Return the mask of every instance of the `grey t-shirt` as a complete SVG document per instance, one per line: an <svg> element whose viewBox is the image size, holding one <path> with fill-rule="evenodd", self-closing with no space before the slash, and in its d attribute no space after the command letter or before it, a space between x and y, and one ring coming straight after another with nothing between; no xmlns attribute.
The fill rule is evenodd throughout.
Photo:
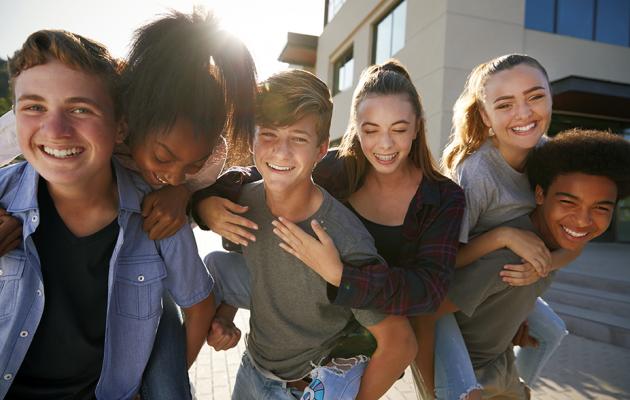
<svg viewBox="0 0 630 400"><path fill-rule="evenodd" d="M317 363L327 356L354 317L363 326L373 326L385 318L385 314L369 310L357 310L331 304L327 296L327 283L317 274L295 257L279 247L280 240L273 232L271 223L275 218L266 205L264 187L261 180L244 187L239 200L240 204L250 206L245 216L258 224L257 240L244 248L244 254L250 274L251 284L251 299L250 332L247 342L248 351L255 364L285 380L301 379L313 369L312 363ZM310 234L316 236L310 227L311 218L318 220L333 240L344 262L351 265L361 265L371 260L380 260L371 237L356 216L324 190L320 188L323 194L323 203L313 216L297 225Z"/></svg>
<svg viewBox="0 0 630 400"><path fill-rule="evenodd" d="M489 138L477 151L463 161L456 169L456 176L452 179L462 187L465 193L466 205L460 233L460 242L467 243L469 238L492 229L505 222L526 214L532 211L535 206L534 194L530 187L526 174L514 170L505 160Z"/></svg>
<svg viewBox="0 0 630 400"><path fill-rule="evenodd" d="M475 369L481 368L494 361L511 346L512 338L533 307L538 296L547 289L553 278L553 273L530 285L522 286L511 286L503 282L499 274L505 264L521 264L520 257L508 249L501 249L490 253L464 268L457 269L455 273L449 289L448 297L461 311L454 314L458 323ZM536 232L528 215L524 215L502 225Z"/></svg>

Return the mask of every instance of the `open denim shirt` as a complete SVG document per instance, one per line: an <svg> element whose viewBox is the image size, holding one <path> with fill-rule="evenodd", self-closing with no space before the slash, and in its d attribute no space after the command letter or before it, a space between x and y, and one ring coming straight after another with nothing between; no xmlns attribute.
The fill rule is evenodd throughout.
<svg viewBox="0 0 630 400"><path fill-rule="evenodd" d="M123 168L114 159L113 166L119 193L118 237L109 263L108 300L103 366L96 390L97 399L129 399L138 391L142 376L151 352L162 310L162 297L164 289L168 290L176 303L183 307L189 307L203 300L210 294L214 282L199 256L191 228L187 224L171 237L158 241L151 241L142 229L141 203L144 195L151 189L139 176ZM0 205L23 223L23 241L19 247L0 258L0 399L5 396L26 354L43 313L46 294L43 285L40 262L32 236L39 223L39 211L37 201L38 174L27 162L0 169Z"/></svg>

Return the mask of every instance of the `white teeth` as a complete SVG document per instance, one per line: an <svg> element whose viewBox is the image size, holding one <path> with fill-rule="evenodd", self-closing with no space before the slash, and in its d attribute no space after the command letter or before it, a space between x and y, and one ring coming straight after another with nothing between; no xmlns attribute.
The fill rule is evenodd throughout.
<svg viewBox="0 0 630 400"><path fill-rule="evenodd" d="M169 182L166 179L155 174L154 174L156 179L159 183L166 184Z"/></svg>
<svg viewBox="0 0 630 400"><path fill-rule="evenodd" d="M588 233L589 232L585 232L581 233L576 231L574 231L564 226L562 226L563 230L571 236L576 238L580 238L585 237Z"/></svg>
<svg viewBox="0 0 630 400"><path fill-rule="evenodd" d="M516 127L510 128L513 130L518 132L522 132L527 131L531 129L535 126L535 123L533 122L525 126L520 127Z"/></svg>
<svg viewBox="0 0 630 400"><path fill-rule="evenodd" d="M289 167L281 166L269 163L266 163L269 168L280 171L288 171L293 169L293 167Z"/></svg>
<svg viewBox="0 0 630 400"><path fill-rule="evenodd" d="M67 158L81 153L82 149L75 147L67 149L63 149L61 150L55 149L45 146L43 146L43 151L47 154L57 158Z"/></svg>
<svg viewBox="0 0 630 400"><path fill-rule="evenodd" d="M376 158L381 161L390 161L394 159L396 157L398 153L388 154L381 154L373 153L375 157Z"/></svg>

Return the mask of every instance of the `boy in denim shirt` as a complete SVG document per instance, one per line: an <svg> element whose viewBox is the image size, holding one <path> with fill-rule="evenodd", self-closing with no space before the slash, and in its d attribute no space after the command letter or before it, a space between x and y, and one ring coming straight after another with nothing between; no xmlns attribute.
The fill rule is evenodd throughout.
<svg viewBox="0 0 630 400"><path fill-rule="evenodd" d="M172 237L152 242L142 230L141 200L150 188L140 177L124 169L111 157L115 143L123 137L123 126L117 99L119 66L99 43L64 31L40 31L31 35L9 63L20 147L27 161L0 170L0 206L23 224L22 243L0 259L0 398L71 398L130 399L137 393L152 348L162 309L162 290L167 289L186 314L188 365L193 362L207 333L214 310L213 281L199 257L191 229L186 225Z"/></svg>
<svg viewBox="0 0 630 400"><path fill-rule="evenodd" d="M282 250L279 238L275 235L278 223L292 221L314 236L320 226L333 238L325 245L336 247L340 260L358 268L379 258L372 239L356 216L324 190L313 183L311 174L316 163L326 154L332 107L329 90L324 83L308 72L293 70L276 74L259 85L256 120L257 128L253 144L254 161L264 180L244 185L238 202L249 208L244 216L259 225L256 240L243 248L243 256L236 253L211 253L206 259L209 267L222 277L217 279L217 302L221 299L226 303L217 310L218 319L231 320L234 310L229 305L251 309L250 324L247 346L236 380L232 398L240 400L267 398L280 399L379 399L395 381L415 356L416 348L414 336L406 317L386 315L372 310L358 310L332 304L328 298L328 283L294 256ZM349 359L331 358L331 350L349 333L357 329L357 323L366 327L376 339L378 346L370 360L362 354L352 354ZM219 343L223 341L214 324L208 342ZM317 221L317 228L310 222Z"/></svg>

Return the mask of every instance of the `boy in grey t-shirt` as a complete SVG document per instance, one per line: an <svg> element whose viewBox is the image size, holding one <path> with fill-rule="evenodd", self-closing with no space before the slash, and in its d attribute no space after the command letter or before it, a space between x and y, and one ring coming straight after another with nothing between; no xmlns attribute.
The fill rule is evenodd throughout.
<svg viewBox="0 0 630 400"><path fill-rule="evenodd" d="M332 106L329 90L324 83L308 72L294 70L276 74L260 85L257 101L257 129L253 144L255 163L264 180L245 186L238 202L249 207L245 217L259 225L256 240L243 249L244 259L236 254L212 253L206 259L209 267L217 272L218 295L228 304L251 307L250 334L247 338L247 350L238 373L232 398L240 400L266 398L283 399L308 398L337 399L377 398L386 392L416 355L415 337L406 317L388 316L371 310L356 310L331 304L327 293L330 288L325 280L291 254L280 249L281 240L273 233L277 220L294 222L314 237L311 220L317 221L331 237L342 263L359 267L372 263L378 256L371 237L354 214L313 183L311 173L314 166L326 153ZM346 333L358 323L366 327L376 339L378 346L370 361L363 354L348 360L330 359L330 351ZM236 290L241 296L232 296ZM223 315L222 307L216 312Z"/></svg>
<svg viewBox="0 0 630 400"><path fill-rule="evenodd" d="M578 252L591 240L605 232L611 221L616 202L630 194L630 144L621 137L606 132L574 130L560 134L532 152L528 160L527 173L535 197L536 207L532 213L515 219L503 225L536 232L551 251L559 248ZM478 379L484 387L484 398L528 398L528 392L520 382L514 363L511 342L522 321L532 308L536 299L551 283L553 274L541 278L534 269L513 275L522 281L522 286L510 286L498 276L504 265L518 262L518 256L506 249L500 249L457 271L447 296L461 310L455 315L468 349Z"/></svg>

